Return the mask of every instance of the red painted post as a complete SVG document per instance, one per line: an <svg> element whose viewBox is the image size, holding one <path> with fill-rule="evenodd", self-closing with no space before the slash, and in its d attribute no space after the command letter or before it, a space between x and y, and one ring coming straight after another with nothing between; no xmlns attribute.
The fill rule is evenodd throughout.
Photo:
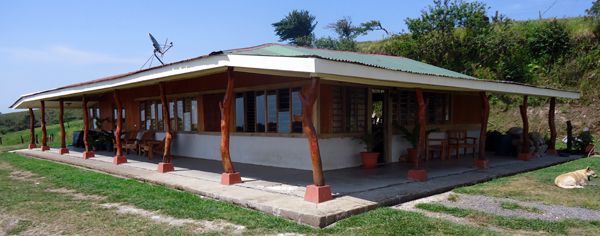
<svg viewBox="0 0 600 236"><path fill-rule="evenodd" d="M95 156L95 154L91 151L90 150L89 141L88 143L89 127L89 112L87 108L87 101L85 93L82 97L83 116L84 130L83 143L84 141L85 150L83 154L83 159L88 159Z"/></svg>
<svg viewBox="0 0 600 236"><path fill-rule="evenodd" d="M523 132L522 136L523 138L523 147L521 153L519 153L518 159L528 161L532 160L531 159L531 155L529 154L530 148L530 142L528 134L528 122L527 113L528 103L527 105L528 96L524 96L523 105L520 105L519 107L522 119L523 125Z"/></svg>
<svg viewBox="0 0 600 236"><path fill-rule="evenodd" d="M32 108L29 108L30 120L30 140L29 149L33 149L38 147L37 146L35 140L35 132L34 128L35 120L35 116Z"/></svg>
<svg viewBox="0 0 600 236"><path fill-rule="evenodd" d="M422 158L425 141L426 131L426 125L425 112L429 102L429 98L427 101L424 101L422 91L420 88L416 88L417 100L419 104L419 108L418 112L420 129L419 133L418 152L417 159L415 163L415 169L409 170L407 178L412 180L425 181L428 179L426 170L419 170L419 163Z"/></svg>
<svg viewBox="0 0 600 236"><path fill-rule="evenodd" d="M45 103L44 101L40 101L41 105L41 120L42 138L42 144L41 151L51 150L50 149L48 145L47 147L47 134L46 130L45 113Z"/></svg>
<svg viewBox="0 0 600 236"><path fill-rule="evenodd" d="M174 169L174 165L170 162L171 156L170 150L171 148L172 136L170 124L170 119L167 100L166 97L166 93L165 82L159 82L159 88L162 106L162 111L164 121L165 133L165 143L163 155L163 162L159 163L158 170L159 173L163 173L175 170ZM149 150L147 151L151 152L154 150Z"/></svg>
<svg viewBox="0 0 600 236"><path fill-rule="evenodd" d="M59 98L59 120L61 131L61 150L60 148L59 153L60 155L64 154L69 153L69 149L66 148L66 144L65 135L66 134L64 124L64 118L63 120L64 114L64 103L63 98Z"/></svg>
<svg viewBox="0 0 600 236"><path fill-rule="evenodd" d="M556 131L555 120L555 114L556 98L552 96L550 103L549 113L549 117L548 122L551 136L549 141L548 146L546 153L551 155L555 155L558 154L558 153L555 146L557 133Z"/></svg>
<svg viewBox="0 0 600 236"><path fill-rule="evenodd" d="M231 109L231 105L233 98L235 78L234 75L234 67L229 67L227 71L228 77L227 89L223 100L219 104L221 115L221 141L220 150L222 159L222 163L225 171L222 175L221 184L230 185L242 182L241 177L239 172L235 172L230 156L230 151L229 147L230 141L230 131Z"/></svg>
<svg viewBox="0 0 600 236"><path fill-rule="evenodd" d="M120 100L119 94L119 90L115 90L114 92L114 96L115 102L117 106L117 125L115 133L115 138L116 140L115 145L117 145L117 152L115 158L114 156L113 164L118 165L118 164L127 163L127 158L124 156L122 154L121 134L122 128L122 106Z"/></svg>

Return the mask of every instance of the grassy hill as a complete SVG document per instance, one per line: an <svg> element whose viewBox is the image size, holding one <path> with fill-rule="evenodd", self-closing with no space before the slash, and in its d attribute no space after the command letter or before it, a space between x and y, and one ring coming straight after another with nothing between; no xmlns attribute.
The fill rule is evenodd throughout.
<svg viewBox="0 0 600 236"><path fill-rule="evenodd" d="M30 116L29 111L22 111L18 112L14 112L10 113L0 114L0 135L7 133L23 130L27 129L28 130L30 126ZM65 109L64 114L64 118L65 122L75 120L80 120L83 118L83 114L82 109ZM58 118L59 113L58 109L46 109L46 124L49 125L58 124L59 119ZM41 113L39 109L34 110L34 115L36 119L35 127L40 127L41 125L40 121L41 117Z"/></svg>
<svg viewBox="0 0 600 236"><path fill-rule="evenodd" d="M581 99L558 99L556 121L559 138L566 136L566 120L572 120L574 127L574 134L578 134L584 127L589 127L597 138L600 134L600 93L597 89L600 85L600 24L589 16L561 19L547 19L524 21L510 21L491 23L489 29L474 32L461 28L456 28L451 35L442 36L433 32L421 37L415 37L409 33L401 34L379 41L362 42L357 45L360 52L398 56L402 56L483 79L513 81L542 86L581 91ZM503 132L514 126L522 126L518 109L518 105L522 104L522 97L518 96L495 94L491 101L492 107L488 129ZM530 106L529 115L532 124L530 130L540 132L544 135L549 135L547 119L549 99L529 97Z"/></svg>
<svg viewBox="0 0 600 236"><path fill-rule="evenodd" d="M2 145L0 145L0 150L6 150L18 148L22 148L26 147L29 143L30 137L29 129L23 130L4 134L0 135L2 139ZM70 127L65 127L66 137L66 141L67 145L71 145L73 132L83 130L83 120L79 120L70 122ZM54 142L50 142L47 144L51 147L59 147L61 138L60 135L60 127L59 123L54 125L48 125L46 129L49 137L52 133L54 136ZM40 127L35 128L35 134L38 135L40 144L37 145L40 147L41 143L42 132ZM24 144L21 144L21 137L23 137Z"/></svg>

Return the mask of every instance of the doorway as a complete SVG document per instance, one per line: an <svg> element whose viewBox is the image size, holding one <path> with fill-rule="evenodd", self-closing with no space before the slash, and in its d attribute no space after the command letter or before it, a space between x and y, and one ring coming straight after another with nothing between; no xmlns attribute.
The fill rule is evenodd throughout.
<svg viewBox="0 0 600 236"><path fill-rule="evenodd" d="M387 163L386 151L388 147L387 147L385 140L388 140L384 137L387 135L385 113L387 112L386 105L386 90L380 89L371 89L371 114L369 114L371 118L371 132L377 132L380 140L383 140L372 150L375 152L379 152L378 163Z"/></svg>

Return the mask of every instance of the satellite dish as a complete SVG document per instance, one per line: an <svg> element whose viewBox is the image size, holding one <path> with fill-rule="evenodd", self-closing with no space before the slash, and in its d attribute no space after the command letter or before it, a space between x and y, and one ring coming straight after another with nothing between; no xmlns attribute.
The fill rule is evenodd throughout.
<svg viewBox="0 0 600 236"><path fill-rule="evenodd" d="M161 46L155 38L149 33L150 34L148 34L153 44L154 49L153 56L150 56L150 57L142 67L142 68L150 61L149 69L151 67L152 63L153 62L149 60L154 56L163 66L164 64L157 54L158 52L161 56L161 59L167 51L173 46L172 41L168 47L167 48L167 43L168 39L164 41L166 42L165 43L161 48Z"/></svg>

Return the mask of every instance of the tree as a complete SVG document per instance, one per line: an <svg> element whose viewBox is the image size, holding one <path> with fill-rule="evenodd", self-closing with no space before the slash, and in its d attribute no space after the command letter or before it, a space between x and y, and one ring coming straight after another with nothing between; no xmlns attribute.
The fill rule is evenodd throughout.
<svg viewBox="0 0 600 236"><path fill-rule="evenodd" d="M275 27L275 31L276 35L280 38L280 42L288 41L291 45L312 47L312 43L315 37L313 32L318 22L315 21L316 17L314 15L310 15L308 11L304 10L299 11L294 10L278 22L272 23L272 26Z"/></svg>
<svg viewBox="0 0 600 236"><path fill-rule="evenodd" d="M405 22L408 28L415 38L434 31L438 31L445 35L453 32L454 28L459 27L463 27L469 30L477 30L486 28L489 24L489 19L486 15L488 7L484 4L476 1L472 2L465 2L462 0L434 0L434 6L428 6L427 10L423 9L422 11L421 17L412 19L406 17Z"/></svg>
<svg viewBox="0 0 600 236"><path fill-rule="evenodd" d="M337 40L333 38L329 37L322 37L316 40L314 44L318 48L328 49L335 50L352 51L356 51L356 38L361 35L366 35L369 31L378 30L384 30L387 34L387 30L382 27L380 22L373 20L366 23L363 23L359 26L354 26L351 17L346 16L334 23L327 24L326 29L331 29L339 35Z"/></svg>
<svg viewBox="0 0 600 236"><path fill-rule="evenodd" d="M595 18L599 18L600 16L600 1L593 1L592 3L592 7L589 8L591 9L586 9L585 12L590 16Z"/></svg>

